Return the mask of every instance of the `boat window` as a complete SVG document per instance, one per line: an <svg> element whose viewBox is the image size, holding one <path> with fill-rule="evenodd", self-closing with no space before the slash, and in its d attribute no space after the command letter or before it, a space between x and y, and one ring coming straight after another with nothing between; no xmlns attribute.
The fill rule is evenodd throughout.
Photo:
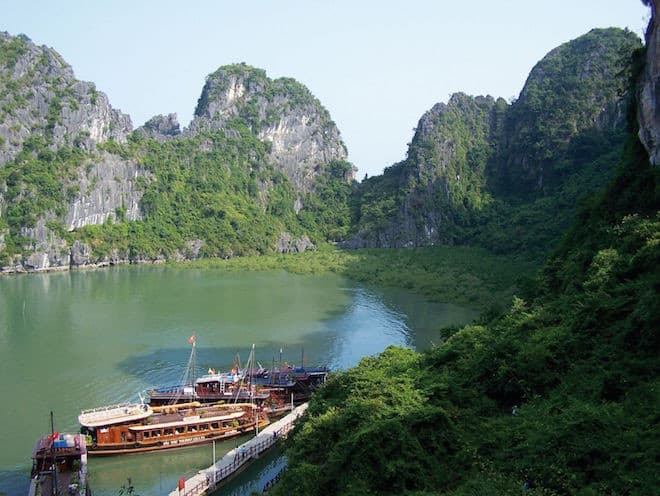
<svg viewBox="0 0 660 496"><path fill-rule="evenodd" d="M165 436L172 435L173 433L173 429L169 428L165 429L164 430L164 434Z"/></svg>
<svg viewBox="0 0 660 496"><path fill-rule="evenodd" d="M126 442L126 433L127 432L123 431L121 433L121 442Z"/></svg>
<svg viewBox="0 0 660 496"><path fill-rule="evenodd" d="M209 430L209 424L202 424L201 423L200 428L201 431L205 431Z"/></svg>
<svg viewBox="0 0 660 496"><path fill-rule="evenodd" d="M219 427L219 426L218 422L213 422L215 423L211 423L211 429L218 429Z"/></svg>
<svg viewBox="0 0 660 496"><path fill-rule="evenodd" d="M181 427L177 427L176 429L176 433L179 434L183 434L185 430L185 429L182 425Z"/></svg>
<svg viewBox="0 0 660 496"><path fill-rule="evenodd" d="M150 433L149 431L145 431L143 434L143 436L146 440L147 439L150 437Z"/></svg>
<svg viewBox="0 0 660 496"><path fill-rule="evenodd" d="M197 432L197 427L195 426L188 426L188 432Z"/></svg>

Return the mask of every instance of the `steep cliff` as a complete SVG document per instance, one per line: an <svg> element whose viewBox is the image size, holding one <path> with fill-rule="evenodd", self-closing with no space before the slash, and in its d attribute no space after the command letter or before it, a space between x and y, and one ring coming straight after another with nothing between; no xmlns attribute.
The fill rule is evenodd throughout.
<svg viewBox="0 0 660 496"><path fill-rule="evenodd" d="M638 92L639 108L638 114L639 124L639 137L649 154L650 160L653 165L660 165L660 40L660 30L657 19L659 2L655 0L647 0L644 2L651 6L651 19L646 32L646 60Z"/></svg>
<svg viewBox="0 0 660 496"><path fill-rule="evenodd" d="M621 142L626 126L626 108L630 99L622 99L621 95L629 81L620 73L630 65L632 52L641 46L639 38L632 32L611 28L596 29L549 52L532 70L517 100L506 114L503 140L499 145L500 150L490 173L493 183L501 193L525 197L533 197L548 193L561 184L567 175L580 169L586 162L581 156L591 152L588 148L605 145L611 147L611 141Z"/></svg>
<svg viewBox="0 0 660 496"><path fill-rule="evenodd" d="M72 70L52 48L36 46L24 35L14 37L2 32L0 39L0 228L4 239L0 246L0 265L7 270L42 270L69 266L71 262L71 236L66 233L88 225L104 223L109 220L136 220L141 218L139 203L142 194L136 179L149 176L136 162L104 151L105 142L125 143L132 128L131 119L110 106L107 96L90 83L76 80Z"/></svg>
<svg viewBox="0 0 660 496"><path fill-rule="evenodd" d="M447 104L439 103L423 115L418 124L405 161L386 170L383 176L370 177L360 185L361 204L357 219L358 233L345 244L351 247L392 247L425 246L437 244L454 244L458 235L457 226L468 219L473 211L480 209L490 201L486 189L486 160L490 152L490 145L499 131L506 102L488 97L473 97L459 93L453 95Z"/></svg>
<svg viewBox="0 0 660 496"><path fill-rule="evenodd" d="M97 143L112 139L122 142L132 130L130 117L111 107L105 94L96 90L95 84L75 79L72 69L55 50L44 46L39 47L23 35L15 37L0 32L0 92L2 104L0 108L0 165L15 158L27 139L36 135L45 137L52 149L61 146L74 146L91 151Z"/></svg>
<svg viewBox="0 0 660 496"><path fill-rule="evenodd" d="M291 181L300 201L301 196L313 189L314 182L327 163L346 160L347 152L338 129L327 111L308 89L293 79L288 78L270 79L263 70L242 64L221 67L208 76L195 112L195 116L185 135L194 135L204 130L219 129L229 132L236 123L246 124L257 138L270 144L269 158L278 170L285 174ZM347 171L346 182L353 181L355 171L351 168Z"/></svg>
<svg viewBox="0 0 660 496"><path fill-rule="evenodd" d="M227 257L253 253L301 251L315 248L313 240L342 239L349 227L348 197L356 168L345 161L346 149L329 114L304 86L291 79L269 80L263 71L243 65L224 66L207 78L191 127L182 132L175 114L155 116L132 133L130 119L110 106L107 97L91 84L75 80L72 70L52 48L34 46L27 37L0 37L0 271L30 271L121 263L216 256Z"/></svg>
<svg viewBox="0 0 660 496"><path fill-rule="evenodd" d="M361 184L357 194L356 227L346 246L397 247L442 244L478 244L499 251L533 251L540 255L549 249L570 222L579 197L605 185L616 163L616 156L625 137L626 109L631 99L625 93L633 52L642 45L633 33L613 28L594 30L553 50L533 68L518 99L510 105L501 99L454 94L447 104L437 104L421 118L404 161Z"/></svg>

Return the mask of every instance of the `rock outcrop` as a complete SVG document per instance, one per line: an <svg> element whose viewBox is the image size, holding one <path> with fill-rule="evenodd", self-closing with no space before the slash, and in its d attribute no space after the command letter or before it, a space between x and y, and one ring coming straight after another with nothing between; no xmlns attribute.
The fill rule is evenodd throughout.
<svg viewBox="0 0 660 496"><path fill-rule="evenodd" d="M324 164L337 160L346 160L347 152L337 127L326 110L307 88L291 78L269 79L264 71L242 64L221 67L208 76L195 112L195 117L184 134L193 135L207 129L221 129L230 134L236 125L246 125L260 139L270 144L270 159L277 169L285 174L292 182L297 193L301 194L309 191L312 187L316 176L322 172ZM353 181L355 169L346 180Z"/></svg>
<svg viewBox="0 0 660 496"><path fill-rule="evenodd" d="M301 253L307 251L316 251L316 246L311 241L308 236L304 235L299 238L294 238L287 232L282 232L279 237L276 243L275 250L278 253Z"/></svg>
<svg viewBox="0 0 660 496"><path fill-rule="evenodd" d="M6 33L0 33L0 51L4 55L0 61L0 92L2 99L0 110L0 166L15 157L30 136L42 135L53 149L64 145L74 146L88 150L94 149L95 144L112 139L122 143L132 130L130 117L111 107L105 94L97 90L94 84L75 79L72 69L55 50L44 46L39 47L24 36L13 37Z"/></svg>
<svg viewBox="0 0 660 496"><path fill-rule="evenodd" d="M153 139L160 142L167 141L180 135L181 131L176 112L166 116L162 115L158 115L153 117L149 120L141 127L136 130L139 134L145 137Z"/></svg>
<svg viewBox="0 0 660 496"><path fill-rule="evenodd" d="M634 33L616 28L593 30L552 50L533 67L519 96L505 116L503 141L498 144L500 152L492 173L493 182L501 193L530 198L548 193L560 183L566 171L560 170L576 138L585 133L605 135L615 133L624 134L626 127L626 109L630 101L620 96L627 82L621 75L634 49L641 47L640 39Z"/></svg>
<svg viewBox="0 0 660 496"><path fill-rule="evenodd" d="M20 227L20 235L29 241L24 247L28 254L13 256L5 269L9 271L34 271L67 268L71 265L85 265L85 251L80 245L70 246L53 225L59 225L70 231L92 224L101 224L109 220L137 220L141 218L139 204L142 193L137 183L139 177L149 180L149 174L134 162L99 149L98 145L113 140L118 143L124 143L132 129L130 117L111 107L105 94L96 90L95 84L75 79L72 69L54 49L36 45L23 35L15 37L0 32L0 93L3 102L0 108L0 167L11 167L21 176L21 163L11 163L19 157L19 153L28 151L34 159L50 152L57 154L64 149L82 150L82 159L73 176L57 177L62 189L71 191L72 195L63 195L63 205L56 208L60 213L49 211L42 214L33 225ZM7 186L0 184L0 216L7 208ZM25 200L25 194L21 193L12 200L19 203ZM25 184L22 188L35 186Z"/></svg>
<svg viewBox="0 0 660 496"><path fill-rule="evenodd" d="M148 178L149 173L133 162L121 159L120 157L107 153L103 153L93 160L90 160L78 169L79 178L77 182L79 186L79 192L68 207L64 225L71 231L88 225L101 224L107 221L140 220L142 216L139 204L142 192L136 183L139 177Z"/></svg>
<svg viewBox="0 0 660 496"><path fill-rule="evenodd" d="M640 80L638 94L638 107L639 137L649 154L650 162L656 166L660 165L660 42L660 29L658 25L658 0L650 0L651 18L646 33L646 60L645 67Z"/></svg>

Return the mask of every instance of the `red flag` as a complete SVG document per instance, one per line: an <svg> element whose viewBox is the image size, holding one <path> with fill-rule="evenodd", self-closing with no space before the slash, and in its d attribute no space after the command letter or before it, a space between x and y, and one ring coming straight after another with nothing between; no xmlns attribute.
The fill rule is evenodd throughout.
<svg viewBox="0 0 660 496"><path fill-rule="evenodd" d="M196 340L196 337L194 333L193 335L192 335L188 338L188 342L191 344L194 344Z"/></svg>

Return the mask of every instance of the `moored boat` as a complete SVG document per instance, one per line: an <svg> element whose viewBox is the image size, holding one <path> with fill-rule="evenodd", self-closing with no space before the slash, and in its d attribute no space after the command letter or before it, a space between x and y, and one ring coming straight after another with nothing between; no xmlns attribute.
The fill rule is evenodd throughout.
<svg viewBox="0 0 660 496"><path fill-rule="evenodd" d="M233 437L264 427L269 423L268 417L254 403L245 403L214 405L202 405L198 402L155 407L144 404L121 404L80 412L79 421L82 427L81 431L88 436L89 444L88 451L89 455L108 455L154 451L196 445Z"/></svg>
<svg viewBox="0 0 660 496"><path fill-rule="evenodd" d="M237 359L230 372L220 372L210 369L207 374L195 379L194 371L189 370L195 364L195 340L190 341L192 345L191 355L188 361L188 369L183 376L192 378L189 384L152 389L147 396L150 405L155 406L197 401L204 403L227 402L254 402L270 413L281 413L309 400L313 391L326 381L328 371L327 367L316 367L312 368L289 366L285 361L284 366L275 367L274 359L272 368L265 368L259 364L255 368L254 351L254 344L245 368L241 369Z"/></svg>
<svg viewBox="0 0 660 496"><path fill-rule="evenodd" d="M80 434L61 434L54 432L53 434L39 438L34 447L32 457L33 463L31 471L31 480L28 495L34 496L69 495L74 496L91 496L91 491L87 479L87 450L85 437Z"/></svg>

